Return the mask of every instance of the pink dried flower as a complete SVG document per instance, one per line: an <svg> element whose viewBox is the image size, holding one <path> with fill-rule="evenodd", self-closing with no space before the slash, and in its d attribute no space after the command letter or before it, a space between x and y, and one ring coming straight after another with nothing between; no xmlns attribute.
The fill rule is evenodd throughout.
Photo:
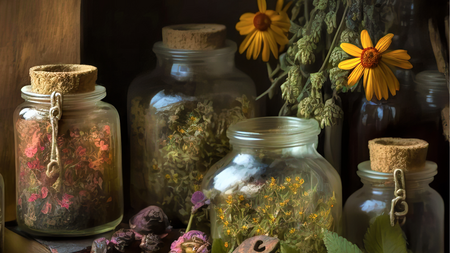
<svg viewBox="0 0 450 253"><path fill-rule="evenodd" d="M29 197L28 202L33 202L37 200L40 196L37 194L33 193L32 195L31 193L30 199Z"/></svg>
<svg viewBox="0 0 450 253"><path fill-rule="evenodd" d="M191 230L180 237L175 241L173 242L171 246L171 251L168 253L183 253L183 247L184 247L188 246L184 244L190 243L188 247L194 247L196 248L198 253L209 253L210 251L208 248L210 244L208 238L206 234L200 231L195 230Z"/></svg>
<svg viewBox="0 0 450 253"><path fill-rule="evenodd" d="M77 154L80 156L85 156L86 154L86 148L84 148L81 146L79 146L76 151L76 155Z"/></svg>
<svg viewBox="0 0 450 253"><path fill-rule="evenodd" d="M42 210L40 211L44 214L47 214L51 211L52 207L52 206L48 201L44 206Z"/></svg>
<svg viewBox="0 0 450 253"><path fill-rule="evenodd" d="M25 150L25 155L29 158L33 157L37 152L37 147L27 147Z"/></svg>
<svg viewBox="0 0 450 253"><path fill-rule="evenodd" d="M61 200L57 200L58 204L62 207L67 209L68 211L70 204L74 203L68 200L72 198L75 196L70 195L66 193L66 194L63 195L63 199L60 201Z"/></svg>
<svg viewBox="0 0 450 253"><path fill-rule="evenodd" d="M109 135L110 133L110 126L109 125L105 125L104 127L104 131L107 132L105 133Z"/></svg>
<svg viewBox="0 0 450 253"><path fill-rule="evenodd" d="M41 194L42 198L46 198L48 194L48 189L46 187L42 187L41 192Z"/></svg>
<svg viewBox="0 0 450 253"><path fill-rule="evenodd" d="M82 196L87 196L88 194L89 193L85 190L81 190L80 192L79 190L79 195Z"/></svg>

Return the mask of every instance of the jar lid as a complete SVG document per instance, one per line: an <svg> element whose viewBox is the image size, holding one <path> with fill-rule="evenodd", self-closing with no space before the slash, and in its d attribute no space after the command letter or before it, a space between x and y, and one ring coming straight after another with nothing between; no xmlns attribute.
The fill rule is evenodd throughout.
<svg viewBox="0 0 450 253"><path fill-rule="evenodd" d="M32 92L40 94L50 94L55 91L64 94L72 94L89 92L95 90L95 83L97 79L97 68L89 65L71 64L54 64L50 65L44 65L32 67L29 72L31 79Z"/></svg>
<svg viewBox="0 0 450 253"><path fill-rule="evenodd" d="M371 161L366 161L359 164L357 173L360 178L363 178L377 180L388 180L393 181L393 173L375 171L371 169ZM416 180L421 180L428 179L434 177L437 173L437 164L431 161L426 161L424 166L422 170L416 171L405 171L405 181Z"/></svg>
<svg viewBox="0 0 450 253"><path fill-rule="evenodd" d="M419 85L416 86L416 90L429 90L431 89L439 91L446 91L448 90L447 85L447 81L444 74L436 70L428 70L418 73L415 77L415 78L414 82Z"/></svg>
<svg viewBox="0 0 450 253"><path fill-rule="evenodd" d="M369 141L370 158L371 164L371 169L375 171L386 172L392 172L396 169L402 169L406 171L420 170L424 167L426 159L428 147L428 143L424 140L407 138L378 138Z"/></svg>
<svg viewBox="0 0 450 253"><path fill-rule="evenodd" d="M212 50L224 47L226 36L226 26L219 24L181 24L177 25L165 26L162 30L163 43L169 48L175 49L198 50Z"/></svg>
<svg viewBox="0 0 450 253"><path fill-rule="evenodd" d="M317 136L320 132L319 123L313 119L304 119L293 117L261 117L244 120L233 125L227 130L227 136L230 140L230 143L242 146L261 147L292 147L308 143L315 143L317 140Z"/></svg>

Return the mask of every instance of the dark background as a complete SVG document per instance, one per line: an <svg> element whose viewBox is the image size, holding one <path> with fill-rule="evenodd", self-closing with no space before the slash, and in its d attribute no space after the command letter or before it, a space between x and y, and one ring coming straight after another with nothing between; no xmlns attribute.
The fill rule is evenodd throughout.
<svg viewBox="0 0 450 253"><path fill-rule="evenodd" d="M235 29L235 25L239 20L240 15L246 12L257 12L257 0L151 0L139 1L107 0L89 1L84 0L81 6L81 63L97 66L99 70L97 82L107 88L108 96L103 100L114 105L117 109L121 117L123 153L124 193L129 193L129 147L126 117L126 96L128 88L133 79L141 73L153 69L156 64L156 57L152 50L153 43L161 40L161 28L167 25L186 23L217 23L227 25L227 38L239 44L244 38ZM414 3L414 8L417 13L414 27L409 38L409 44L415 47L414 51L408 50L413 58L420 55L420 61L413 62L415 74L427 67L435 64L428 35L427 20L431 17L438 19L442 36L444 32L443 19L448 13L448 0L402 0ZM236 67L250 76L256 84L258 94L264 92L270 85L267 75L266 65L260 60L247 60L245 56L236 53ZM346 170L349 144L348 139L349 114L352 110L353 101L362 94L342 94L345 114L343 136L342 162L344 197L348 197L351 192L346 192L347 179ZM444 161L439 168L439 173L432 187L438 190L446 203L446 231L448 231L448 202L449 198L448 177L448 143L445 149L440 150L438 156L444 157ZM266 115L277 115L282 104L280 92L276 97L268 102L266 98L259 104L266 111ZM276 0L267 0L268 9L275 9ZM129 198L125 194L125 201L126 211L130 208ZM272 61L274 66L277 61Z"/></svg>

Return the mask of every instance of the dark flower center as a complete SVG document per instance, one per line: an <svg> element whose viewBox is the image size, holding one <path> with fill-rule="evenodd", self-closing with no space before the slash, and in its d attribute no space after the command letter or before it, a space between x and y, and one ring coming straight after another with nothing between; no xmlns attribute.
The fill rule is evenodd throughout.
<svg viewBox="0 0 450 253"><path fill-rule="evenodd" d="M261 31L265 31L269 28L271 23L271 19L265 14L263 13L257 13L254 18L253 23L255 27L255 28Z"/></svg>
<svg viewBox="0 0 450 253"><path fill-rule="evenodd" d="M370 47L368 47L363 50L361 54L361 63L363 67L368 68L373 68L377 67L378 64L380 59L381 59L381 55L376 48Z"/></svg>

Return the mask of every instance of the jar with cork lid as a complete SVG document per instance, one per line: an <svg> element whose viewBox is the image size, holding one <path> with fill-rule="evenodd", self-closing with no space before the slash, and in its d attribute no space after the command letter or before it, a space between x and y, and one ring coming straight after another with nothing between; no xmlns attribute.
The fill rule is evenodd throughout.
<svg viewBox="0 0 450 253"><path fill-rule="evenodd" d="M389 240L397 245L401 244L403 251L415 253L424 252L434 252L439 253L444 252L444 203L439 193L429 186L437 172L437 166L434 162L426 161L428 143L419 139L385 138L379 138L369 141L370 160L359 164L357 173L364 186L349 197L344 207L344 237L351 242L367 250L370 233L377 230L371 226L380 216L389 216L389 224L381 230L385 231L389 228L400 227L397 239L391 234Z"/></svg>
<svg viewBox="0 0 450 253"><path fill-rule="evenodd" d="M235 43L227 39L225 26L217 24L186 24L169 26L162 29L163 41L154 44L153 49L157 57L157 66L152 72L136 77L128 90L128 119L130 140L131 174L131 202L134 209L138 210L149 205L157 205L163 208L175 228L183 226L188 222L192 205L190 198L195 191L199 191L204 174L212 165L228 153L230 148L226 134L226 130L230 125L255 115L254 101L256 94L255 85L249 77L234 67L234 57L237 47Z"/></svg>
<svg viewBox="0 0 450 253"><path fill-rule="evenodd" d="M118 113L112 105L101 101L106 95L105 87L94 84L97 77L97 68L90 65L58 64L38 66L30 68L31 84L22 88L22 98L26 101L18 106L14 113L16 168L17 221L22 230L34 235L43 236L84 236L102 233L114 229L121 221L123 214L123 205L120 126Z"/></svg>

